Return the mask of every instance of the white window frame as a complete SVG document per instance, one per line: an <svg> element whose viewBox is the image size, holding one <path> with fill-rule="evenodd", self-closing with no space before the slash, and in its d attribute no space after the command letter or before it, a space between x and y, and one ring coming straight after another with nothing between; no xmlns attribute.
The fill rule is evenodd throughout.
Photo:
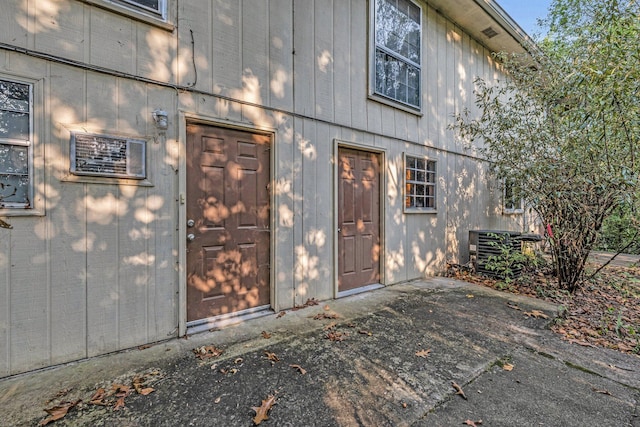
<svg viewBox="0 0 640 427"><path fill-rule="evenodd" d="M171 0L159 0L158 9L151 8L143 5L135 0L80 0L86 3L90 4L124 15L129 16L135 19L172 31L174 27L169 20L168 5Z"/></svg>
<svg viewBox="0 0 640 427"><path fill-rule="evenodd" d="M9 138L4 138L0 139L0 143L15 146L25 146L28 150L28 171L29 187L27 191L28 197L28 204L20 203L4 203L0 202L0 216L17 216L44 215L44 195L42 191L41 185L44 181L44 164L43 160L42 144L38 143L36 136L41 128L43 98L42 91L42 80L38 80L20 77L4 74L0 74L0 80L17 83L18 84L28 85L30 90L29 99L29 132L28 141Z"/></svg>
<svg viewBox="0 0 640 427"><path fill-rule="evenodd" d="M518 187L514 180L506 177L503 181L503 191L502 198L503 214L520 214L524 213L523 201L522 198L516 200L513 196L513 191Z"/></svg>
<svg viewBox="0 0 640 427"><path fill-rule="evenodd" d="M115 0L144 13L150 14L159 17L164 20L166 17L166 0L158 0L158 10L144 5L140 1L132 0Z"/></svg>
<svg viewBox="0 0 640 427"><path fill-rule="evenodd" d="M422 7L417 3L412 0L405 0L409 3L417 8L419 12L419 20L420 34L418 38L419 45L419 62L415 62L399 53L379 43L377 36L376 26L377 22L376 15L376 7L379 2L386 2L389 0L370 0L370 36L369 97L376 100L393 106L415 114L420 114L422 106L422 88L423 48L423 14ZM376 59L378 52L388 55L397 61L403 64L417 69L418 76L417 79L417 104L413 104L408 101L381 92L377 90L377 61Z"/></svg>
<svg viewBox="0 0 640 427"><path fill-rule="evenodd" d="M404 177L403 184L403 204L405 213L432 213L437 212L437 184L438 172L437 161L425 156L414 155L404 153L404 164L403 173ZM432 200L432 206L419 206L409 203L410 200L423 197L425 201ZM414 194L413 189L417 189L417 186L424 186L425 189L424 194ZM411 164L413 160L424 162L424 168L420 168ZM420 173L424 173L424 178L420 179ZM428 188L431 188L431 194L429 194Z"/></svg>

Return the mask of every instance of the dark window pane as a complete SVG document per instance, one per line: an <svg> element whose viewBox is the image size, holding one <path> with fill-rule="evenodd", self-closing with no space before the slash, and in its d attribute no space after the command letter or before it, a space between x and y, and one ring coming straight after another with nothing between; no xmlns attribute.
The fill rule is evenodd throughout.
<svg viewBox="0 0 640 427"><path fill-rule="evenodd" d="M10 175L0 174L0 207L6 204L18 204L26 206L29 206L29 179L28 175Z"/></svg>
<svg viewBox="0 0 640 427"><path fill-rule="evenodd" d="M28 113L29 111L29 106L30 94L29 85L13 82L0 80L0 110Z"/></svg>
<svg viewBox="0 0 640 427"><path fill-rule="evenodd" d="M159 11L159 0L125 0L130 3L135 4L149 8L150 8L154 10Z"/></svg>
<svg viewBox="0 0 640 427"><path fill-rule="evenodd" d="M17 174L28 175L28 149L26 146L4 145L0 145L0 174Z"/></svg>
<svg viewBox="0 0 640 427"><path fill-rule="evenodd" d="M17 113L9 111L4 111L0 110L0 138L7 138L25 140L29 140L30 136L30 126L29 115L25 113Z"/></svg>

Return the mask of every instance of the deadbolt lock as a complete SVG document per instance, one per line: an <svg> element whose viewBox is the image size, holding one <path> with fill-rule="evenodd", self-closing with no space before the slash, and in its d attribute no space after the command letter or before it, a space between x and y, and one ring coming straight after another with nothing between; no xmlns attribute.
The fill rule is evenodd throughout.
<svg viewBox="0 0 640 427"><path fill-rule="evenodd" d="M193 219L189 219L187 222L187 226L189 227L193 227L195 225L195 221Z"/></svg>

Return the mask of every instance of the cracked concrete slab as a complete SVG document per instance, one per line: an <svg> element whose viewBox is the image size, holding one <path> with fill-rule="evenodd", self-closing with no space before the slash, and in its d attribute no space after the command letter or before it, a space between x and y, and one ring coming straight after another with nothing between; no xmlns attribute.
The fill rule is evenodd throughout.
<svg viewBox="0 0 640 427"><path fill-rule="evenodd" d="M640 375L640 357L603 350L581 347L564 342L547 328L558 308L548 303L445 278L433 278L379 289L295 311L289 311L282 318L274 314L215 331L162 343L143 350L129 351L0 380L0 425L35 425L46 417L43 409L63 400L83 400L55 425L176 426L249 426L262 401L275 393L276 401L262 425L295 426L439 426L460 425L468 419L483 420L483 426L544 425L636 425ZM149 395L129 394L122 409L88 403L98 388L108 390L115 384L130 384L138 376L155 390ZM223 355L200 361L191 350L202 345L213 345L224 350ZM456 394L452 381L464 389L467 401ZM547 315L548 319L532 315L534 309ZM505 362L514 366L510 372L503 368ZM263 339L262 330L271 335Z"/></svg>

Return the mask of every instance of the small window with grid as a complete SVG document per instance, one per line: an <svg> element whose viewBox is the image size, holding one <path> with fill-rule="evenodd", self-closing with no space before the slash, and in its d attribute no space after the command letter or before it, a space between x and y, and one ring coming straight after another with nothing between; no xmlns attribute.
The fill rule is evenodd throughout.
<svg viewBox="0 0 640 427"><path fill-rule="evenodd" d="M427 210L432 211L436 209L436 161L414 156L405 156L405 210L414 211L420 211Z"/></svg>
<svg viewBox="0 0 640 427"><path fill-rule="evenodd" d="M523 213L523 203L521 193L521 188L514 179L508 178L504 180L504 191L503 195L504 207L504 213L508 214L519 213Z"/></svg>

